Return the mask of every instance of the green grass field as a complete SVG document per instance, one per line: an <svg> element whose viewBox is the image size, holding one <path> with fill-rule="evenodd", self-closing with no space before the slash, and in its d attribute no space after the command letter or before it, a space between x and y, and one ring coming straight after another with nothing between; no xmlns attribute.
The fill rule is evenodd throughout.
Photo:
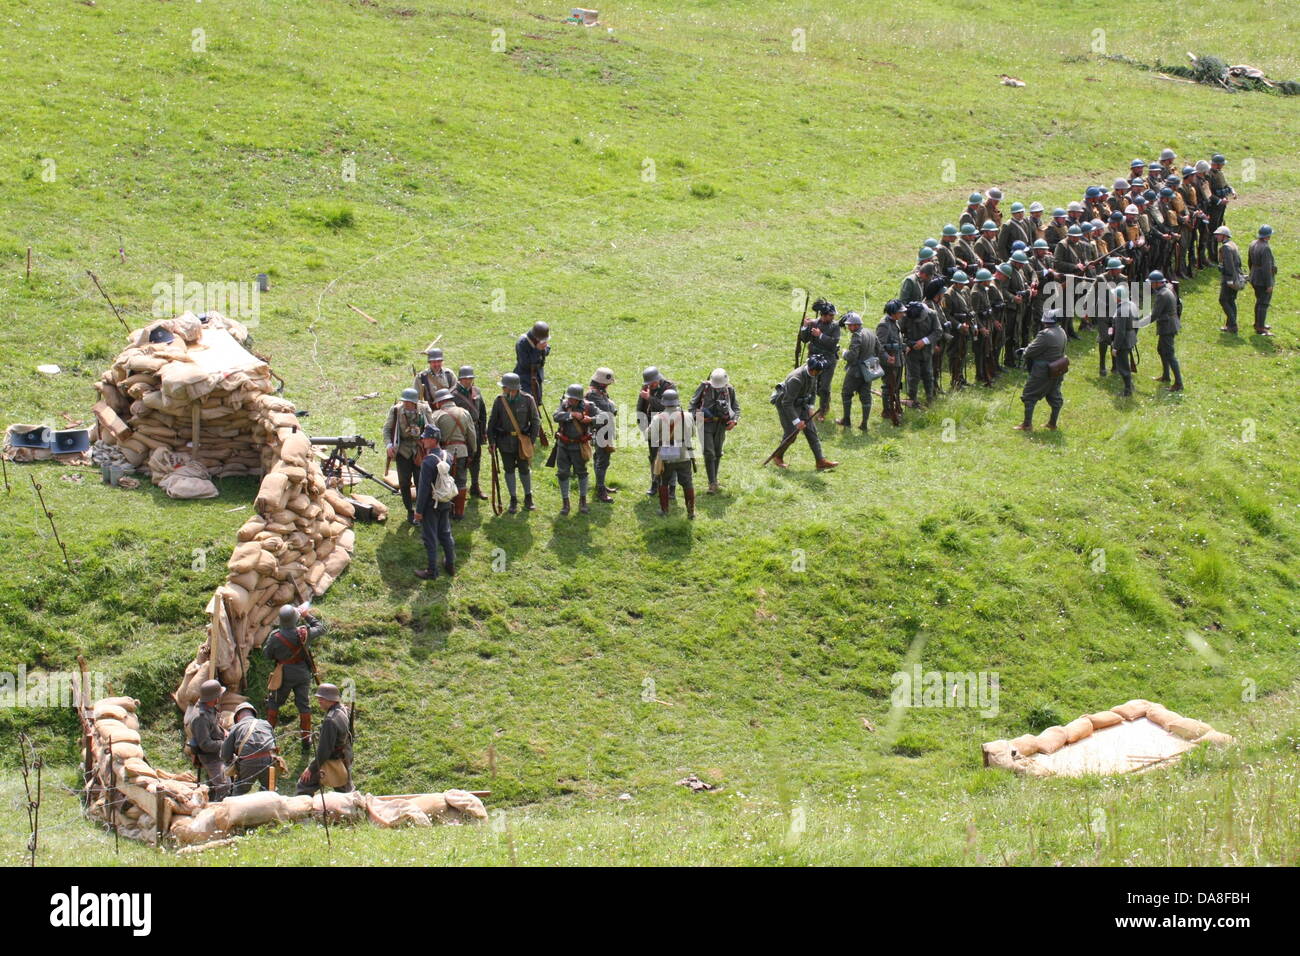
<svg viewBox="0 0 1300 956"><path fill-rule="evenodd" d="M645 364L689 388L723 364L745 407L723 462L724 496L700 498L700 520L662 519L644 495L645 454L635 443L614 456L618 504L560 520L554 474L539 469L537 514L497 518L481 507L456 528L459 576L421 584L419 535L402 525L358 527L356 560L318 605L333 629L317 656L329 678L355 678L360 696L357 772L367 790L492 789L493 828L334 833L334 858L373 863L1296 863L1300 848L1296 778L1300 507L1296 99L1168 82L1099 55L1183 63L1188 49L1300 79L1286 8L1185 1L1159 31L1121 3L910 2L896 5L679 2L604 10L600 28L562 23L568 6L298 1L239 6L99 3L9 5L0 170L0 377L4 422L90 419L91 385L124 344L123 331L85 273L92 269L134 327L147 322L157 283L271 280L253 336L317 434L379 433L384 412L433 338L488 385L513 365L513 339L539 318L553 326L548 397L608 364L617 400L631 404ZM816 475L801 445L787 474L757 467L781 435L766 396L789 367L801 288L876 318L925 239L959 214L969 190L1000 184L1011 200L1061 204L1167 146L1192 159L1223 151L1240 198L1227 217L1245 247L1259 222L1271 222L1280 272L1269 340L1221 337L1216 274L1184 283L1183 395L1156 390L1151 338L1133 402L1095 375L1095 345L1076 343L1061 433L1018 435L1020 373L861 436L822 429L838 471ZM179 717L166 697L203 637L204 608L256 493L254 480L225 480L220 498L199 503L60 480L62 468L9 466L10 493L0 492L0 670L71 667L78 652L144 704L150 758L179 768ZM980 769L979 744L1134 698L1147 697L1240 737L1240 744L1137 779L1034 782ZM71 794L76 721L70 710L1 710L0 862L21 863L27 828L14 737L31 731L51 767L44 863L176 862L81 823ZM1001 693L995 717L967 708L890 709L891 675L915 659L927 670L998 673ZM306 827L257 835L198 859L218 863L325 862L322 832ZM67 574L27 477L41 481L76 571ZM672 783L692 770L724 786L719 794L690 794Z"/></svg>

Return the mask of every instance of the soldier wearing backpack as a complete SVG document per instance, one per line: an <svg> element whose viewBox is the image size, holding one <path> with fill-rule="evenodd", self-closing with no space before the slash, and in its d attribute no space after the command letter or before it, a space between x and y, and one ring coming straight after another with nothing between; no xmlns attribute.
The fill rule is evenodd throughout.
<svg viewBox="0 0 1300 956"><path fill-rule="evenodd" d="M452 473L455 458L440 446L442 434L438 427L429 424L422 432L420 442L424 452L415 507L415 519L421 524L421 533L427 556L426 568L416 570L414 575L426 581L438 577L438 552L440 545L444 556L443 567L449 576L454 575L455 548L451 528L452 503L458 492Z"/></svg>

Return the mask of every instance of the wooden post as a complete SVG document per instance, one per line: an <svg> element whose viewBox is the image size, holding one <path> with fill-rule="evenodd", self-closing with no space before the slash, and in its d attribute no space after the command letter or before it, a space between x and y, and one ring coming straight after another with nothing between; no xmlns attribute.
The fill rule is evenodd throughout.
<svg viewBox="0 0 1300 956"><path fill-rule="evenodd" d="M164 792L162 788L158 787L155 792L155 816L156 838L156 847L161 850L164 834L164 819L165 807Z"/></svg>

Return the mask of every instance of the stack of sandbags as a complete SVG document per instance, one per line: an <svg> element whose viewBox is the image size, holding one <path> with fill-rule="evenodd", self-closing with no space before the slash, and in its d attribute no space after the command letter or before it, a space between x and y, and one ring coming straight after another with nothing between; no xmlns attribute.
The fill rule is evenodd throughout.
<svg viewBox="0 0 1300 956"><path fill-rule="evenodd" d="M154 842L159 828L157 816L162 813L161 829L166 834L178 819L198 813L207 804L207 787L198 784L193 773L170 773L152 767L145 758L140 739L136 700L123 696L97 701L82 720L87 730L82 745L83 767L89 767L87 812L93 817L115 826L122 835L146 842Z"/></svg>
<svg viewBox="0 0 1300 956"><path fill-rule="evenodd" d="M139 467L154 450L185 451L214 476L262 474L266 422L256 401L276 388L268 365L242 348L248 332L238 323L211 312L202 323L189 312L176 318L153 323L130 334L130 343L96 385L101 400L94 406L98 438L119 446L132 465ZM171 342L150 342L150 336L158 329L171 334Z"/></svg>
<svg viewBox="0 0 1300 956"><path fill-rule="evenodd" d="M148 466L152 481L173 498L184 499L210 498L218 496L218 490L210 480L208 469L185 452L170 451L164 447L152 450L148 460Z"/></svg>
<svg viewBox="0 0 1300 956"><path fill-rule="evenodd" d="M256 513L238 530L238 541L229 560L227 582L217 589L208 605L208 640L188 669L176 696L177 704L186 709L196 700L199 686L211 674L229 688L242 688L250 654L256 651L278 619L278 609L285 604L298 604L324 593L349 564L355 544L353 506L343 494L328 485L307 437L290 421L290 414L274 410L274 401L258 404L269 451L267 469L254 504Z"/></svg>

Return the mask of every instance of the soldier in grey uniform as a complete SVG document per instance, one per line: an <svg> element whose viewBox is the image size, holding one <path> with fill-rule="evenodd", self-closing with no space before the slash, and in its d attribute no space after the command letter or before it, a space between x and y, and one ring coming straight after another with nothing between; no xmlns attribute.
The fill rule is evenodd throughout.
<svg viewBox="0 0 1300 956"><path fill-rule="evenodd" d="M1126 292L1124 264L1119 257L1109 257L1106 262L1103 283L1105 288L1094 288L1090 296L1090 306L1095 302L1100 308L1101 312L1096 322L1099 363L1099 377L1107 376L1107 356L1109 352L1111 371L1126 375L1126 394L1131 393L1131 372L1120 372L1118 353L1121 349L1112 340L1113 328L1116 324L1113 320L1118 301L1117 294L1121 289ZM1134 344L1126 347L1131 350L1136 345L1136 330L1134 330Z"/></svg>
<svg viewBox="0 0 1300 956"><path fill-rule="evenodd" d="M476 440L474 450L469 459L470 496L479 500L486 500L489 496L482 491L479 480L481 459L485 442L487 417L486 404L480 391L475 384L475 373L472 366L465 365L460 367L458 374L457 385L452 391L455 403L469 412L474 423Z"/></svg>
<svg viewBox="0 0 1300 956"><path fill-rule="evenodd" d="M420 522L422 539L426 552L426 567L413 572L421 580L434 580L438 575L438 553L441 546L443 557L443 567L449 576L455 576L455 544L451 529L453 500L439 501L433 497L434 485L438 478L438 463L444 461L451 467L454 463L452 453L441 447L441 429L430 424L421 435L421 443L425 453L422 461L416 507L416 518Z"/></svg>
<svg viewBox="0 0 1300 956"><path fill-rule="evenodd" d="M783 436L789 436L793 429L802 431L814 456L817 470L825 470L837 467L838 463L825 458L813 418L814 406L818 393L818 378L829 368L831 361L825 354L811 354L805 364L793 370L778 388L771 401L777 408ZM781 456L774 456L771 461L779 468L788 467Z"/></svg>
<svg viewBox="0 0 1300 956"><path fill-rule="evenodd" d="M1271 335L1270 328L1266 320L1277 272L1274 256L1269 242L1274 229L1268 225L1261 225L1258 231L1256 240L1252 242L1248 250L1249 280L1255 295L1254 324L1254 333L1258 335Z"/></svg>
<svg viewBox="0 0 1300 956"><path fill-rule="evenodd" d="M651 366L643 370L643 386L639 393L636 407L638 428L647 436L648 460L651 477L650 486L646 493L648 497L657 495L661 477L655 471L656 448L648 442L648 433L649 423L657 413L663 410L662 396L667 391L676 389L675 384L663 377L658 368ZM665 472L669 480L670 495L676 494L671 472Z"/></svg>
<svg viewBox="0 0 1300 956"><path fill-rule="evenodd" d="M941 333L938 317L922 301L911 301L906 304L904 318L901 326L906 352L908 400L911 406L916 407L918 388L924 382L927 403L934 401L935 389L932 354L934 345L938 343Z"/></svg>
<svg viewBox="0 0 1300 956"><path fill-rule="evenodd" d="M285 604L279 610L279 625L270 632L262 645L263 656L274 663L281 672L280 685L269 691L266 705L267 719L272 727L277 726L279 709L292 691L299 718L300 741L305 752L309 743L311 731L311 715L308 689L313 676L311 644L326 632L326 626L318 618L306 614L306 604L301 607Z"/></svg>
<svg viewBox="0 0 1300 956"><path fill-rule="evenodd" d="M552 417L556 423L556 457L557 477L562 499L561 516L568 516L571 510L570 497L571 473L578 477L580 498L579 513L589 514L588 496L589 478L585 454L591 454L592 429L599 410L585 400L583 387L579 382L567 386L565 397Z"/></svg>
<svg viewBox="0 0 1300 956"><path fill-rule="evenodd" d="M550 353L549 338L549 327L546 322L538 321L528 332L520 335L516 343L516 364L514 372L519 378L522 386L533 398L536 404L541 405L545 363Z"/></svg>
<svg viewBox="0 0 1300 956"><path fill-rule="evenodd" d="M516 474L524 489L526 510L535 510L532 493L530 464L531 459L522 455L519 436L523 436L535 444L541 433L540 419L535 401L528 393L521 391L521 379L517 373L505 373L501 379L502 394L495 399L487 426L489 444L499 450L510 498L509 514L518 513Z"/></svg>
<svg viewBox="0 0 1300 956"><path fill-rule="evenodd" d="M1021 398L1025 408L1023 423L1014 426L1017 430L1030 431L1033 427L1032 420L1035 406L1039 400L1046 398L1052 413L1046 427L1055 431L1063 401L1061 390L1062 376L1051 376L1049 365L1066 354L1067 336L1058 323L1060 312L1056 309L1045 309L1041 318L1042 328L1023 354L1028 375Z"/></svg>
<svg viewBox="0 0 1300 956"><path fill-rule="evenodd" d="M222 744L227 733L220 724L218 703L225 689L218 681L209 679L200 686L199 701L188 727L189 747L195 758L202 766L209 778L209 797L212 802L220 802L230 793L230 786L221 757Z"/></svg>
<svg viewBox="0 0 1300 956"><path fill-rule="evenodd" d="M415 386L420 400L431 405L435 394L441 389L450 389L455 387L455 380L450 369L444 368L444 354L442 349L430 346L425 352L429 367L415 377Z"/></svg>
<svg viewBox="0 0 1300 956"><path fill-rule="evenodd" d="M824 419L829 407L834 368L839 356L840 329L836 319L837 311L835 305L826 300L820 299L812 304L817 317L806 320L800 332L800 339L808 344L808 355L818 354L826 356L830 363L817 379L818 419Z"/></svg>
<svg viewBox="0 0 1300 956"><path fill-rule="evenodd" d="M1180 368L1175 349L1175 339L1181 328L1176 296L1160 271L1153 271L1147 276L1154 296L1151 313L1151 324L1156 327L1158 338L1157 351L1162 361L1162 373L1155 381L1169 383L1171 371L1174 379L1169 391L1182 391L1184 387Z"/></svg>
<svg viewBox="0 0 1300 956"><path fill-rule="evenodd" d="M592 462L596 484L595 500L602 503L613 503L614 489L607 485L607 472L615 449L617 406L608 395L608 386L615 382L614 373L609 368L601 367L596 370L591 380L589 389L585 397L587 402L595 406L598 411L593 439L593 455Z"/></svg>
<svg viewBox="0 0 1300 956"><path fill-rule="evenodd" d="M852 427L853 398L858 397L862 407L861 430L867 431L872 404L871 380L864 373L864 367L873 357L878 365L884 362L884 352L873 330L864 330L861 317L857 312L851 311L845 315L845 326L849 333L849 344L843 356L844 363L846 367L841 392L844 416L835 423L844 427Z"/></svg>
<svg viewBox="0 0 1300 956"><path fill-rule="evenodd" d="M1118 283L1110 292L1110 309L1108 336L1113 355L1114 371L1123 379L1123 389L1121 395L1126 397L1133 395L1132 369L1131 357L1137 344L1137 308L1128 300L1128 290L1126 284ZM1098 325L1104 325L1105 320Z"/></svg>
<svg viewBox="0 0 1300 956"><path fill-rule="evenodd" d="M1219 331L1235 335L1238 333L1237 293L1245 286L1245 277L1242 271L1242 263L1238 247L1231 237L1231 230L1226 225L1218 227L1213 233L1218 243L1219 267L1221 275L1219 302L1225 316L1225 324Z"/></svg>
<svg viewBox="0 0 1300 956"><path fill-rule="evenodd" d="M678 392L674 389L667 389L662 396L663 409L652 418L647 429L647 438L650 445L655 450L661 472L658 489L661 516L667 516L670 502L670 486L681 485L688 519L695 518L695 494L693 484L693 462L696 420L693 416L683 413Z"/></svg>
<svg viewBox="0 0 1300 956"><path fill-rule="evenodd" d="M251 791L254 783L260 782L263 790L273 790L270 778L270 768L274 765L276 753L276 743L273 729L268 722L257 717L256 709L251 703L245 702L237 706L234 715L234 726L222 742L221 757L233 774L232 795L239 796Z"/></svg>
<svg viewBox="0 0 1300 956"><path fill-rule="evenodd" d="M739 423L740 407L735 387L731 386L725 369L717 368L697 388L690 402L688 409L692 416L696 416L702 437L703 453L708 483L707 494L716 494L721 490L718 482L720 461L728 432Z"/></svg>
<svg viewBox="0 0 1300 956"><path fill-rule="evenodd" d="M331 787L338 792L352 792L355 788L352 781L353 743L348 709L341 703L341 695L338 687L332 684L321 684L316 691L316 698L325 715L322 721L314 757L299 778L295 793L302 795L314 795L322 785L322 769L328 761L341 761L347 780Z"/></svg>
<svg viewBox="0 0 1300 956"><path fill-rule="evenodd" d="M413 487L419 459L418 436L428 422L432 412L420 401L420 393L413 387L403 390L399 401L389 411L382 433L388 460L395 463L400 494L407 513L408 523L413 521Z"/></svg>

